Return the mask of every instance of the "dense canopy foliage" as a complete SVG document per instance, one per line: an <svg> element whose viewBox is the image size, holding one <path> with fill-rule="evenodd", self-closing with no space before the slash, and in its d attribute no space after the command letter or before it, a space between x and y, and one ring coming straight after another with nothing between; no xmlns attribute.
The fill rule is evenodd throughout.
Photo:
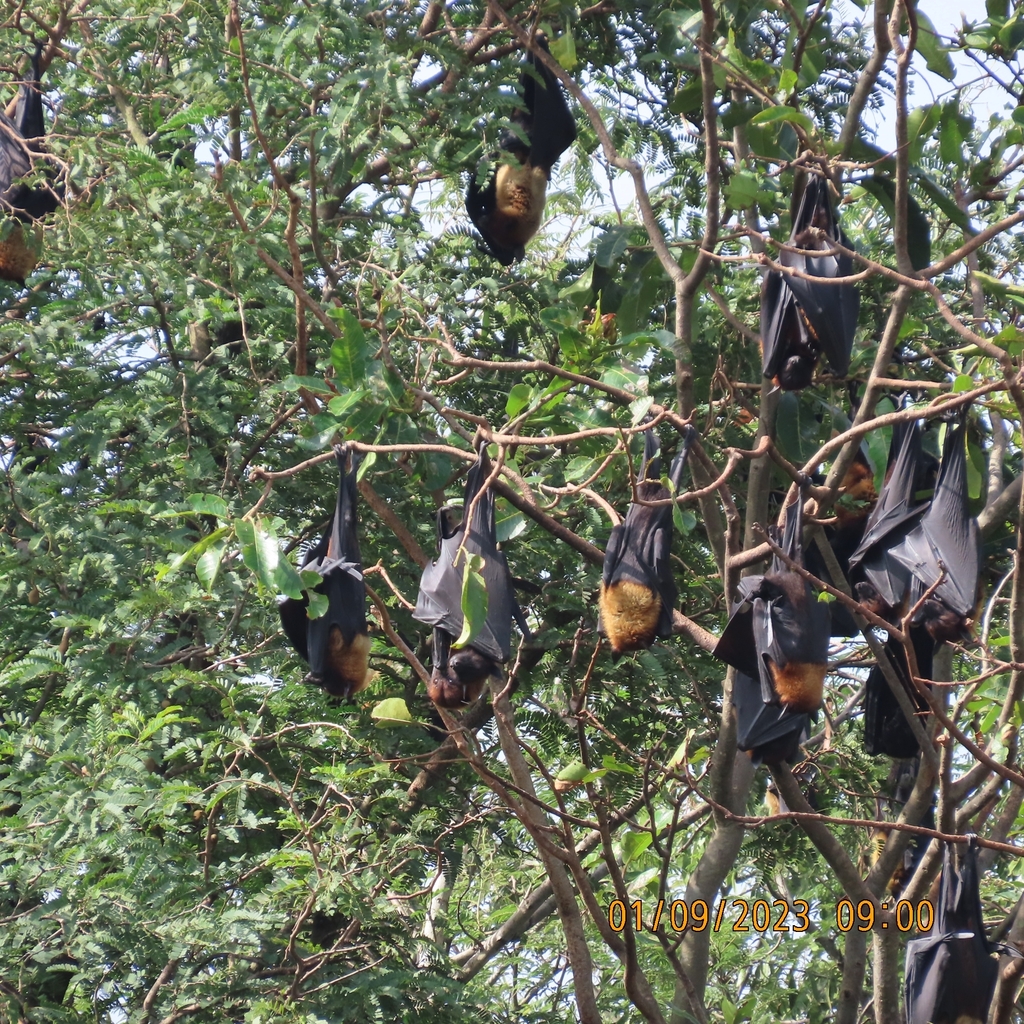
<svg viewBox="0 0 1024 1024"><path fill-rule="evenodd" d="M904 944L917 930L894 914L888 879L916 842L901 897L914 912L934 891L946 836L979 834L983 912L991 939L1023 943L1020 728L1024 687L1024 577L1021 566L1024 309L1022 14L995 0L948 39L909 0L770 4L689 0L666 3L321 3L6 2L0 30L4 103L11 113L36 40L42 40L48 152L34 174L59 173L65 203L45 224L42 260L25 285L0 281L0 636L0 1021L392 1021L894 1022L901 1019ZM968 492L982 535L982 592L971 639L935 653L935 712L923 715L924 752L911 764L864 753L863 692L882 634L833 641L823 704L793 771L737 751L732 671L710 656L741 575L765 569L767 527L809 476L807 525L865 513L865 501L840 489L856 457L880 490L894 424L922 417L931 454L959 409L967 408ZM440 715L425 697L431 631L411 616L421 569L434 554L437 508L460 500L476 437L487 442L498 476L497 529L532 633L477 704ZM777 268L808 173L829 176L861 298L850 369L786 393L761 376L759 297L765 268ZM336 499L335 442L360 451L360 545L370 599L372 684L347 703L302 682L307 668L282 637L275 598L299 593L298 552L323 533ZM523 55L535 27L547 32L579 129L550 183L546 218L524 261L506 269L476 246L462 200L469 180L509 127ZM615 660L596 628L603 549L631 499L645 415L671 456L690 422L698 434L674 514L675 636ZM991 1020L1014 1021L1022 961L1003 954Z"/></svg>

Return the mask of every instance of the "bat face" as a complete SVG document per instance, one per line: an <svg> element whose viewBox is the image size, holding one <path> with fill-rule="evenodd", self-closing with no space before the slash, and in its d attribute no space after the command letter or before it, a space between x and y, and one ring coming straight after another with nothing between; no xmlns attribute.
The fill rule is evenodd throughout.
<svg viewBox="0 0 1024 1024"><path fill-rule="evenodd" d="M778 262L816 280L786 275L774 270L766 275L761 301L761 325L764 376L775 379L783 390L800 390L810 383L820 355L824 354L833 372L842 375L848 371L859 307L859 294L852 284L831 284L829 280L853 274L852 259L846 255L824 255L838 243L849 245L835 218L825 179L811 174L804 190L789 240L789 246L806 250L822 250L821 256L783 252Z"/></svg>
<svg viewBox="0 0 1024 1024"><path fill-rule="evenodd" d="M294 648L311 668L305 680L322 687L334 696L348 699L369 685L368 661L371 644L365 610L365 594L357 532L356 504L357 500L356 477L359 460L344 447L337 447L335 453L341 476L335 513L328 531L303 561L303 568L317 571L323 579L315 590L328 598L328 612L316 619L309 619L306 613L309 605L308 596L304 594L301 600L284 599L279 607L283 627Z"/></svg>
<svg viewBox="0 0 1024 1024"><path fill-rule="evenodd" d="M985 935L979 898L975 842L969 840L959 870L954 868L952 847L947 844L944 853L936 920L931 934L926 938L914 939L907 943L905 994L908 1024L962 1024L966 1021L982 1023L987 1020L998 971L998 963L990 956L991 948Z"/></svg>
<svg viewBox="0 0 1024 1024"><path fill-rule="evenodd" d="M480 695L489 676L499 674L497 664L490 658L470 646L451 653L452 637L443 629L435 626L433 649L434 653L432 673L427 688L428 696L435 705L448 709L453 709L472 702Z"/></svg>
<svg viewBox="0 0 1024 1024"><path fill-rule="evenodd" d="M733 693L740 749L749 749L765 759L773 759L784 746L784 754L793 753L811 716L821 705L831 629L828 605L817 600L807 581L776 557L769 573L762 577L752 576L741 581L738 602L713 654L738 670ZM781 547L789 557L802 565L802 497L788 507ZM756 701L750 686L757 679L759 697Z"/></svg>
<svg viewBox="0 0 1024 1024"><path fill-rule="evenodd" d="M678 595L670 561L673 531L671 506L654 507L630 504L625 520L613 529L606 549L599 595L599 628L609 641L614 655L648 648L655 639L672 635L672 612ZM640 470L637 495L644 502L671 498L670 491L657 479L645 479L644 474L655 474L659 471L658 442L653 429L645 433L645 451ZM677 490L692 438L687 435L673 463L670 476Z"/></svg>
<svg viewBox="0 0 1024 1024"><path fill-rule="evenodd" d="M476 463L469 472L464 493L464 515L473 509L472 520L453 528L447 510L442 509L438 517L439 547L438 559L424 569L413 617L433 627L434 654L432 675L428 691L431 700L443 707L456 707L478 696L489 675L498 674L498 664L507 661L511 650L511 626L514 615L527 636L528 631L515 598L508 563L496 540L494 496L490 488L483 490L491 469L485 445L481 445ZM462 590L465 556L479 555L484 563L481 571L488 597L486 621L471 644L462 649L451 650L453 641L461 635L463 627Z"/></svg>
<svg viewBox="0 0 1024 1024"><path fill-rule="evenodd" d="M575 122L560 83L548 69L529 52L521 79L524 107L513 114L513 120L527 141L527 146L516 132L506 132L501 141L501 149L518 159L518 166L501 163L481 186L477 174L471 177L466 198L467 210L481 237L483 249L506 267L525 256L525 245L540 227L546 198L546 191L554 163L576 138ZM546 52L548 48L545 36L539 34L535 40Z"/></svg>

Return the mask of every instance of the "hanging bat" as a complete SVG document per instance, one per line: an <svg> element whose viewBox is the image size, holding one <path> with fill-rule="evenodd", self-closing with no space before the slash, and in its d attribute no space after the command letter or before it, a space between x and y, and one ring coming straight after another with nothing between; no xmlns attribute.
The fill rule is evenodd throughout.
<svg viewBox="0 0 1024 1024"><path fill-rule="evenodd" d="M859 308L859 293L854 285L823 283L770 271L765 278L761 302L761 326L764 376L774 379L783 390L799 390L809 385L820 355L824 354L833 372L840 376L848 371ZM788 244L794 248L827 252L839 242L848 248L849 243L833 212L826 178L811 174L802 195ZM784 251L778 261L784 266L824 281L853 274L853 260L846 254L813 256Z"/></svg>
<svg viewBox="0 0 1024 1024"><path fill-rule="evenodd" d="M548 68L529 51L520 81L525 109L519 107L511 117L518 131L506 131L500 141L501 154L512 158L510 162L500 162L488 175L481 177L480 169L471 177L466 198L467 210L481 237L483 250L506 266L524 258L526 245L540 227L553 165L576 138L576 125L560 83ZM548 53L547 37L539 33L535 37L535 44Z"/></svg>
<svg viewBox="0 0 1024 1024"><path fill-rule="evenodd" d="M820 708L827 665L830 624L829 605L817 600L808 582L775 555L768 574L743 578L738 589L739 598L713 654L738 670L733 699L736 708L740 749L755 750L784 736L793 736L794 744L808 721L808 715ZM802 496L787 508L781 547L788 557L802 566ZM750 682L759 682L760 701L755 700Z"/></svg>
<svg viewBox="0 0 1024 1024"><path fill-rule="evenodd" d="M625 520L612 530L606 549L599 598L599 629L609 640L614 656L649 647L656 637L664 638L672 635L672 614L677 598L677 590L670 562L673 527L671 506L652 507L630 504ZM644 434L645 445L638 475L637 496L644 501L667 499L672 496L660 480L659 442L653 428ZM694 433L689 427L682 444L672 464L670 478L674 490L678 490L682 473Z"/></svg>
<svg viewBox="0 0 1024 1024"><path fill-rule="evenodd" d="M301 568L317 571L324 579L315 590L328 598L328 610L316 620L308 617L309 598L305 593L301 599L286 598L280 601L279 609L284 630L295 650L311 666L305 681L322 686L329 694L348 699L368 685L368 658L371 645L365 609L365 591L357 532L357 472L359 457L344 445L334 449L340 476L335 513L325 535L306 555Z"/></svg>
<svg viewBox="0 0 1024 1024"><path fill-rule="evenodd" d="M514 594L511 576L505 555L497 546L494 495L491 489L481 492L491 472L485 444L481 443L477 461L468 473L464 496L463 516L468 515L475 499L480 495L470 521L453 526L449 508L442 508L438 514L438 559L423 570L413 618L433 627L433 663L428 695L436 705L454 709L477 698L489 676L499 674L498 664L508 660L511 648L511 627L513 616L527 638L529 633ZM462 596L465 558L479 554L484 560L482 575L487 595L487 614L483 626L468 646L452 650L454 641L461 635L464 623Z"/></svg>
<svg viewBox="0 0 1024 1024"><path fill-rule="evenodd" d="M859 600L874 613L893 621L893 616L902 603L910 583L910 572L903 561L890 555L927 508L927 503L916 500L919 468L923 461L920 422L894 424L886 476L878 502L870 514L860 543L849 559L851 574Z"/></svg>
<svg viewBox="0 0 1024 1024"><path fill-rule="evenodd" d="M40 60L43 46L39 43L32 58L30 76L20 85L14 122L0 111L0 213L25 224L31 224L56 210L60 203L59 195L47 184L29 184L19 181L33 170L33 155L42 152L42 138L45 132L40 84ZM17 223L0 233L0 277L24 285L25 279L38 263L39 244Z"/></svg>
<svg viewBox="0 0 1024 1024"><path fill-rule="evenodd" d="M968 510L965 422L962 418L956 426L947 428L942 460L933 496L925 512L895 552L895 558L907 567L911 574L908 605L914 607L936 580L941 580L933 594L927 599L913 621L922 624L936 643L969 638L968 621L976 606L980 565L980 538L976 521Z"/></svg>
<svg viewBox="0 0 1024 1024"><path fill-rule="evenodd" d="M998 973L998 962L991 957L992 950L985 935L978 886L976 837L971 836L963 853L959 870L954 867L952 846L948 843L944 850L938 903L931 935L908 941L906 950L905 997L908 1024L985 1024Z"/></svg>
<svg viewBox="0 0 1024 1024"><path fill-rule="evenodd" d="M872 756L885 755L896 758L910 758L919 752L921 746L880 667L876 665L870 671L866 683L864 703L864 746L866 753ZM922 717L929 709L925 700L911 681L906 651L902 643L888 639L885 648L907 694ZM920 627L910 627L910 637L914 649L918 677L931 679L934 642L928 633Z"/></svg>

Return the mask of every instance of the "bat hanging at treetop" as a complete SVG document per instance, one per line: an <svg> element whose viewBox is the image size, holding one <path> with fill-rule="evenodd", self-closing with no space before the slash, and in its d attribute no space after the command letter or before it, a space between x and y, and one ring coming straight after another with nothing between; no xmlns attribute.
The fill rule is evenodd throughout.
<svg viewBox="0 0 1024 1024"><path fill-rule="evenodd" d="M310 667L306 681L322 686L329 694L348 699L368 685L368 658L371 645L365 608L365 590L357 532L357 480L358 456L345 445L334 448L340 477L335 513L326 533L306 555L301 568L318 572L324 578L314 592L327 597L327 610L317 618L308 618L309 596L305 593L301 599L286 598L280 601L279 609L284 630L294 648Z"/></svg>
<svg viewBox="0 0 1024 1024"><path fill-rule="evenodd" d="M959 871L955 868L952 844L945 845L934 926L927 937L910 940L906 948L905 997L908 1024L986 1024L998 972L998 963L991 955L992 950L985 934L979 894L976 837L970 836L962 853Z"/></svg>
<svg viewBox="0 0 1024 1024"><path fill-rule="evenodd" d="M613 528L606 548L599 598L599 629L609 640L614 656L649 647L656 637L664 638L672 635L672 613L676 603L677 591L670 560L673 532L673 508L669 505L653 507L632 503L624 521ZM668 500L672 495L660 480L659 442L653 427L644 433L644 452L640 465L636 488L637 497L644 501ZM689 426L668 475L674 491L678 491L683 470L694 434Z"/></svg>
<svg viewBox="0 0 1024 1024"><path fill-rule="evenodd" d="M433 627L433 666L427 695L440 707L455 708L478 697L489 676L499 674L498 664L508 660L511 648L511 624L514 616L526 638L530 635L515 597L506 555L497 547L494 494L490 487L483 489L492 470L485 443L480 444L477 461L468 473L464 494L463 522L453 527L450 508L442 508L438 514L438 559L423 570L413 618ZM482 592L486 597L486 615L469 642L456 647L464 629L463 592L468 559L475 555L484 560L479 572L483 582Z"/></svg>
<svg viewBox="0 0 1024 1024"><path fill-rule="evenodd" d="M553 166L561 155L576 140L576 125L560 83L545 65L529 51L520 81L525 107L513 111L512 121L518 131L507 130L500 139L501 156L513 158L486 169L482 166L471 176L466 197L467 210L482 239L482 248L506 267L525 256L525 245L536 233L540 227ZM534 38L536 46L548 53L547 38L539 32Z"/></svg>
<svg viewBox="0 0 1024 1024"><path fill-rule="evenodd" d="M732 697L736 711L739 747L767 760L790 759L809 720L809 716L821 706L830 635L829 605L817 599L809 583L776 555L767 574L745 577L739 584L737 601L713 654L738 670ZM795 502L787 506L785 524L780 547L790 559L802 566L802 489Z"/></svg>
<svg viewBox="0 0 1024 1024"><path fill-rule="evenodd" d="M21 83L13 121L0 111L0 277L24 285L25 279L37 264L41 248L41 234L24 227L55 211L60 204L59 194L47 183L28 183L20 180L32 172L34 155L43 152L42 141L45 131L40 83L40 61L43 44L37 44L28 78Z"/></svg>
<svg viewBox="0 0 1024 1024"><path fill-rule="evenodd" d="M813 256L786 251L779 256L779 264L809 277L799 277L770 270L765 278L761 299L761 332L764 376L775 380L783 390L799 390L810 385L820 355L824 354L833 373L844 375L849 367L860 302L859 292L853 284L834 284L829 280L854 274L852 257L844 254ZM812 173L807 180L788 242L790 248L828 252L838 242L849 249L850 243L839 226L833 209L826 178Z"/></svg>

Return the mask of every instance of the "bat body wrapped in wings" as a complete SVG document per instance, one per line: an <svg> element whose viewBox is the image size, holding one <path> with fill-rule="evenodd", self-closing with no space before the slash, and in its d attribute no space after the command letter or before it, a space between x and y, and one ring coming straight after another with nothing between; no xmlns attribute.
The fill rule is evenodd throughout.
<svg viewBox="0 0 1024 1024"><path fill-rule="evenodd" d="M803 192L788 243L792 248L823 251L821 256L802 255L792 252L781 253L779 263L817 280L771 271L766 275L761 300L761 328L764 376L775 379L783 390L799 390L809 385L820 355L824 354L833 372L842 376L848 370L859 308L859 294L854 284L830 284L830 279L849 276L854 272L852 258L845 254L829 255L837 241L849 249L849 242L839 226L832 207L826 178L811 174Z"/></svg>
<svg viewBox="0 0 1024 1024"><path fill-rule="evenodd" d="M670 560L673 531L672 509L670 505L652 507L632 503L624 521L613 528L606 548L599 598L600 630L609 639L614 656L649 647L655 638L672 636L672 613L678 596ZM668 499L672 496L660 480L659 442L653 428L644 434L645 446L636 487L638 497L646 502ZM682 446L673 461L669 476L673 487L677 492L693 436L692 428L688 428Z"/></svg>
<svg viewBox="0 0 1024 1024"><path fill-rule="evenodd" d="M980 562L978 528L967 507L966 455L962 423L949 428L934 493L930 500L921 501L916 497L931 467L922 452L919 424L896 424L890 451L890 469L877 504L870 517L861 543L850 559L851 577L859 600L874 613L896 624L907 611L920 604L908 627L919 678L930 678L935 644L969 637L967 623L975 605ZM865 746L868 753L902 757L912 756L920 746L880 668L876 666L868 676L865 701ZM926 702L911 681L906 649L891 640L885 646L909 696L920 713L927 710ZM921 601L932 586L933 594Z"/></svg>
<svg viewBox="0 0 1024 1024"><path fill-rule="evenodd" d="M525 106L513 112L512 119L519 131L505 131L500 142L501 152L514 158L517 163L500 162L481 179L481 168L471 177L466 198L467 210L481 237L483 249L506 267L523 258L526 244L540 227L553 165L576 138L576 125L560 83L547 67L531 53L527 53L526 64L520 82ZM534 40L547 53L549 44L541 33Z"/></svg>
<svg viewBox="0 0 1024 1024"><path fill-rule="evenodd" d="M490 675L498 675L498 664L508 660L511 648L511 625L514 616L524 635L530 636L515 598L511 576L505 555L497 546L495 522L495 501L492 489L482 490L489 477L491 468L485 445L481 443L477 461L468 473L464 496L463 517L471 515L471 519L453 527L449 509L443 507L438 514L438 559L423 570L413 618L433 627L433 663L428 695L435 704L449 709L476 699ZM478 554L483 560L482 576L487 597L486 619L468 646L453 650L453 644L462 633L464 624L462 599L465 559Z"/></svg>
<svg viewBox="0 0 1024 1024"><path fill-rule="evenodd" d="M42 152L41 141L45 131L40 80L41 43L32 57L30 76L20 85L14 122L0 111L0 215L15 219L18 223L0 224L0 278L22 283L38 262L39 240L29 234L22 224L28 225L55 211L60 204L59 194L47 184L30 184L19 180L31 173L33 166L33 155Z"/></svg>
<svg viewBox="0 0 1024 1024"><path fill-rule="evenodd" d="M315 591L327 597L327 611L315 620L308 617L309 598L305 593L301 599L285 598L279 605L282 624L293 647L310 666L306 681L320 685L332 695L348 699L368 685L368 658L371 645L365 608L365 591L357 532L357 455L344 446L337 446L335 451L340 477L335 513L326 533L306 555L301 568L318 572L323 579Z"/></svg>
<svg viewBox="0 0 1024 1024"><path fill-rule="evenodd" d="M947 844L944 850L938 903L931 935L908 941L906 950L905 997L908 1024L986 1024L998 971L998 962L990 956L991 948L985 935L979 895L976 842L972 836L963 852L959 871L954 868L952 846Z"/></svg>
<svg viewBox="0 0 1024 1024"><path fill-rule="evenodd" d="M739 598L713 654L738 670L733 692L739 747L767 760L788 759L809 721L809 715L820 708L827 665L830 625L828 605L817 600L808 582L775 555L768 574L743 578L738 589ZM802 566L802 497L787 507L781 547L788 557Z"/></svg>

